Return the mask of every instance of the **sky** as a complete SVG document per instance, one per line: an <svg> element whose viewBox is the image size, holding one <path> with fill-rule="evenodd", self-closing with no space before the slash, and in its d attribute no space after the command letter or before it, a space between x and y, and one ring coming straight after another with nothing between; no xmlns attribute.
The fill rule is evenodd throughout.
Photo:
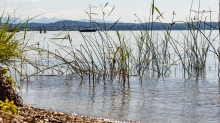
<svg viewBox="0 0 220 123"><path fill-rule="evenodd" d="M36 18L46 17L49 18L57 17L55 18L74 20L84 19L88 19L88 15L84 12L89 10L89 6L91 3L91 12L97 14L91 14L94 19L103 19L102 8L108 1L108 5L103 10L105 13L105 20L115 21L119 19L123 22L138 22L137 16L142 22L148 21L149 19L152 0L0 0L0 9L1 13L5 8L6 13L17 17L24 18L37 16ZM160 21L164 22L183 21L192 20L189 18L195 18L198 20L214 21L218 21L219 0L155 0L155 7L157 7L162 14L163 12L163 18L160 18ZM107 16L114 6L115 7L113 11L110 16ZM160 15L155 11L154 18ZM205 13L198 13L195 11L205 11ZM208 11L212 10L211 15ZM173 12L176 14L173 17Z"/></svg>

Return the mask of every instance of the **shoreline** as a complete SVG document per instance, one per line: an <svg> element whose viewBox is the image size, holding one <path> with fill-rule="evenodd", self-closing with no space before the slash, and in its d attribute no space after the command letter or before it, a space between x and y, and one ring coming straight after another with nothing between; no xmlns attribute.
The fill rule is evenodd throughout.
<svg viewBox="0 0 220 123"><path fill-rule="evenodd" d="M38 108L35 108L31 106L23 104L25 105L18 107L17 106L18 114L16 115L12 115L2 112L0 112L0 123L11 123L9 122L18 123L58 123L98 123L135 123L135 121L126 121L120 122L122 121L116 121L112 119L102 118L86 116L81 116L77 114L71 114L53 111L51 110L42 109Z"/></svg>

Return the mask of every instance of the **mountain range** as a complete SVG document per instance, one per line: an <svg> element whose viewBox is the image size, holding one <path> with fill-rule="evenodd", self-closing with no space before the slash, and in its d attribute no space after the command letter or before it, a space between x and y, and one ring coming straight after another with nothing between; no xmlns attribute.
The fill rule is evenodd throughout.
<svg viewBox="0 0 220 123"><path fill-rule="evenodd" d="M67 20L71 21L86 22L90 22L88 21L90 20L86 19L72 20L64 18L60 18L52 17L54 18L40 17L42 18L35 19L35 18L30 20L29 23L40 23L44 24L42 23L46 24L50 23L54 23L58 21L62 21ZM26 21L19 18L13 19L15 18L10 18L10 21L14 22L12 21L16 20L15 23L23 22ZM102 19L95 19L92 21L103 23L104 21ZM105 21L107 23L115 23L115 21L110 20L106 20L108 21ZM4 22L6 22L8 19L9 18L5 17L1 20ZM119 22L123 23L120 21L119 21Z"/></svg>
<svg viewBox="0 0 220 123"><path fill-rule="evenodd" d="M66 20L68 19L63 18L61 19L53 17L53 18L42 17L38 19L34 19L30 20L30 23L53 23L57 21Z"/></svg>
<svg viewBox="0 0 220 123"><path fill-rule="evenodd" d="M34 19L30 20L30 23L53 23L59 21L68 20L73 21L88 22L90 21L87 19L72 20L64 18L58 18L54 17L52 18L42 17L38 19ZM103 22L103 20L101 19L94 19L95 22ZM108 20L107 19L106 23L113 23L116 21Z"/></svg>

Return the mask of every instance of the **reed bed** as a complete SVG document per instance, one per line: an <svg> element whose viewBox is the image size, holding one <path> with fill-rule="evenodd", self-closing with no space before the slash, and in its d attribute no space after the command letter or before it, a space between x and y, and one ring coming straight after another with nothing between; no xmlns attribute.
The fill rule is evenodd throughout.
<svg viewBox="0 0 220 123"><path fill-rule="evenodd" d="M74 47L74 37L72 37L68 31L57 34L50 41L58 48L54 50L50 50L50 47L47 43L40 47L41 41L29 43L29 41L34 39L34 35L27 35L25 30L25 37L20 48L22 49L22 57L20 57L20 62L15 62L9 66L16 71L15 75L19 74L21 80L28 80L29 76L50 75L48 76L55 75L78 76L83 80L85 76L89 76L89 82L99 81L101 78L105 82L106 80L110 81L117 80L124 85L129 84L129 80L130 76L138 76L140 80L144 77L165 77L176 72L177 67L179 67L183 77L205 77L207 56L208 52L214 53L217 60L219 63L219 50L213 45L217 39L218 35L212 40L212 32L220 27L217 25L209 25L207 19L204 15L207 11L192 11L196 14L195 18L199 18L199 20L190 18L183 23L188 27L187 33L179 28L179 34L185 38L180 40L177 38L172 36L172 27L179 22L175 22L175 13L173 13L173 20L167 28L161 23L164 35L159 35L159 33L153 29L155 22L161 22L163 15L155 5L153 0L150 11L149 22L144 22L136 15L137 20L140 24L141 30L137 34L131 30L131 34L135 37L135 41L131 41L130 37L125 37L121 31L114 31L118 39L113 39L109 34L109 32L118 22L120 18L108 28L105 25L105 19L109 17L114 10L114 6L108 14L103 9L108 6L108 2L105 6L100 5L102 9L103 23L96 22L92 17L91 13L86 12L92 20L93 27L98 28L97 33L81 33L85 44L78 47ZM56 40L68 41L69 45L64 45ZM213 11L208 11L211 15ZM209 26L209 30L204 29ZM210 22L212 22L210 17ZM134 44L130 42L135 42Z"/></svg>

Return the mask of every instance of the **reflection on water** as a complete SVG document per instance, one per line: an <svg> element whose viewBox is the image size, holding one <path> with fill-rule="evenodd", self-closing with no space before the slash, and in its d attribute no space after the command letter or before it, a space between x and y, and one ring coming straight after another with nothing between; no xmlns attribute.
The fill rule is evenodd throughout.
<svg viewBox="0 0 220 123"><path fill-rule="evenodd" d="M89 82L88 78L84 77L83 81L75 76L70 76L66 77L64 74L59 76L39 76L30 78L30 82L28 84L22 83L23 87L20 94L23 98L25 103L36 107L50 109L70 113L77 113L77 114L110 118L121 121L137 120L143 123L150 122L148 123L157 122L203 122L220 122L220 87L219 80L217 77L217 68L218 64L214 55L210 51L207 56L208 56L206 63L207 66L206 73L201 76L206 79L182 79L183 75L182 67L179 65L174 65L171 69L169 78L151 78L153 73L149 72L149 76L145 75L142 81L139 81L139 78L134 76L130 77L130 86L123 87L117 80L109 81ZM52 43L46 39L59 32L49 32L43 36L36 35L33 40L33 44L38 43L41 48L47 48L51 51L58 51L58 49L54 43ZM83 44L83 39L80 33L75 31L76 32L69 32L74 39L73 43L75 48L80 48L81 44ZM39 57L32 55L31 59L49 66L58 64L57 60L49 59L44 61ZM132 51L136 52L135 48L136 45L134 37L130 38ZM109 31L112 38L118 40L117 34L113 31ZM179 39L184 39L184 37L179 36L177 31L172 31L173 37L179 37ZM70 42L66 41L62 41L62 45L68 46ZM127 37L130 37L130 31L122 33ZM170 52L173 59L177 57L171 52L174 52L171 48ZM66 75L65 67L61 66L59 69L63 70ZM44 74L51 75L50 71L45 71ZM163 35L164 35L164 31L157 31ZM59 51L59 53L65 54L66 52ZM217 35L219 31L213 31ZM60 43L57 40L53 42ZM219 46L214 44L215 47ZM49 60L52 62L49 64Z"/></svg>
<svg viewBox="0 0 220 123"><path fill-rule="evenodd" d="M24 100L24 103L29 104L36 107L50 109L70 113L77 113L82 115L99 116L122 121L133 120L140 121L144 123L147 122L214 122L220 122L220 86L217 79L191 79L169 78L151 78L145 79L141 82L135 77L130 78L130 86L122 87L118 81L93 82L89 83L88 79L85 78L83 82L79 82L77 76L66 80L66 76L43 76L39 79L33 78L32 77L27 89L23 83L23 88L21 94Z"/></svg>

